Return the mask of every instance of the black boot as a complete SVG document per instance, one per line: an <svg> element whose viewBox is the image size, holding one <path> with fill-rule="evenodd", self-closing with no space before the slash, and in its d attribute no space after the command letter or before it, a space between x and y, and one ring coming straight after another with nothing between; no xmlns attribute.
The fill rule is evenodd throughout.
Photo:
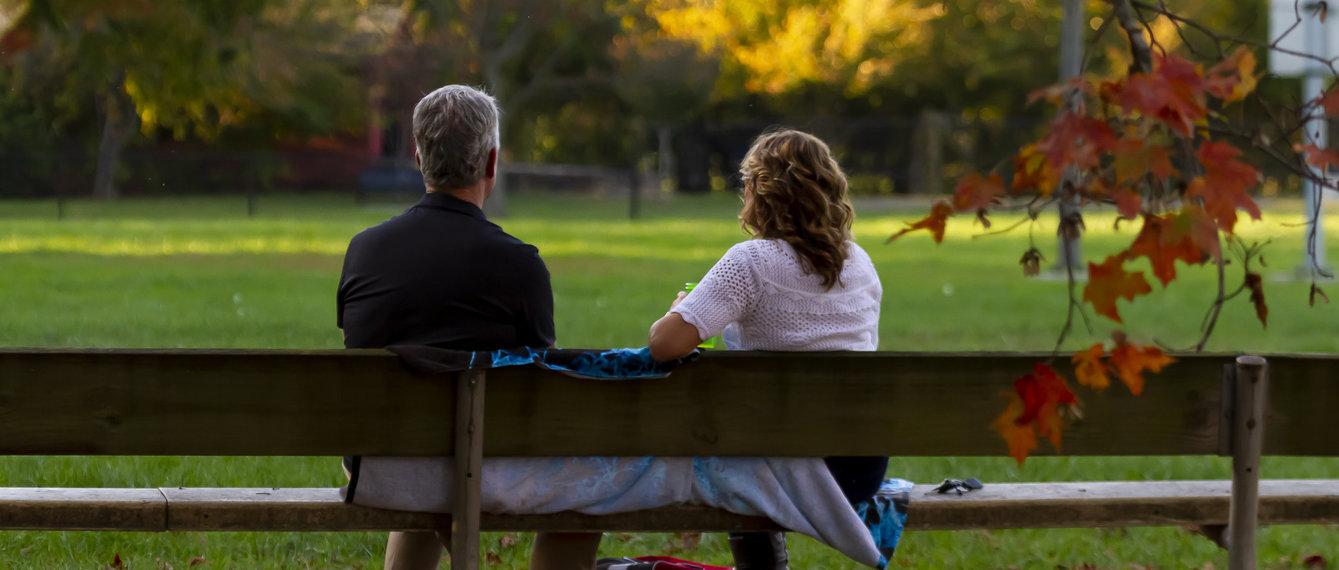
<svg viewBox="0 0 1339 570"><path fill-rule="evenodd" d="M736 570L788 570L788 556L785 535L779 532L770 533L729 533L729 544L734 560Z"/></svg>

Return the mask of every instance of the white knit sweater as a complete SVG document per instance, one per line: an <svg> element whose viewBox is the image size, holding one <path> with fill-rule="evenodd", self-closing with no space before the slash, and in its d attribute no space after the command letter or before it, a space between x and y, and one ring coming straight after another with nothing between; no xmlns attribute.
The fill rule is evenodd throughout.
<svg viewBox="0 0 1339 570"><path fill-rule="evenodd" d="M878 323L882 289L877 273L867 253L853 242L847 242L848 253L838 284L829 289L824 288L818 275L805 273L798 254L785 241L756 239L732 246L689 294L672 310L696 327L702 340L721 333L729 350L812 351L874 351L878 345Z"/></svg>

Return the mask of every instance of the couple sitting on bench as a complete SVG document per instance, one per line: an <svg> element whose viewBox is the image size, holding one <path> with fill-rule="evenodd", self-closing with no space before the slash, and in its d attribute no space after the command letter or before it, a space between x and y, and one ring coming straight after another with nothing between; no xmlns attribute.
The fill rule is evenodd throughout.
<svg viewBox="0 0 1339 570"><path fill-rule="evenodd" d="M536 248L512 237L485 218L481 208L495 185L499 149L498 110L491 96L471 87L450 85L426 95L413 110L413 136L427 191L417 205L351 239L338 290L338 318L349 349L417 345L464 351L554 347L553 302L549 274ZM665 363L689 356L702 341L720 334L730 350L809 351L872 351L877 348L881 285L868 255L851 240L852 210L845 177L823 141L796 130L775 130L760 135L742 162L743 200L740 223L753 238L731 247L690 292L672 300L669 311L651 326L645 357ZM851 505L869 500L881 488L887 457L769 458L647 458L491 458L484 462L482 505L485 512L553 512L570 509L597 515L691 501L768 517L788 528L812 535L865 564L879 566L881 555ZM346 458L350 501L374 507L450 512L450 460L445 458L370 458ZM532 555L532 570L594 568L600 533L538 533ZM729 537L737 568L786 568L785 539L781 533L736 533ZM387 549L386 568L436 568L444 542L430 533L392 533Z"/></svg>

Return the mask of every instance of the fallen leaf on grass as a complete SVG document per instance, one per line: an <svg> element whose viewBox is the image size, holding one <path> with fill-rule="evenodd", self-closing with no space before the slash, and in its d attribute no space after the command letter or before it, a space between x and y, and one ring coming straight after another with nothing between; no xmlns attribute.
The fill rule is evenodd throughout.
<svg viewBox="0 0 1339 570"><path fill-rule="evenodd" d="M188 565L191 566L204 565L208 565L209 561L203 556L189 558Z"/></svg>

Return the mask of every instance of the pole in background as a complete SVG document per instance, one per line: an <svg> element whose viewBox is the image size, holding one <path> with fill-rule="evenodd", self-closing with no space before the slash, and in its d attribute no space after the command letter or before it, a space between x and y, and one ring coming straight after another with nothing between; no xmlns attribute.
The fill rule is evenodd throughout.
<svg viewBox="0 0 1339 570"><path fill-rule="evenodd" d="M1085 10L1083 0L1065 0L1061 34L1060 57L1060 74L1062 82L1068 83L1072 79L1080 76L1082 60ZM1067 236L1064 230L1067 224L1061 223L1058 232L1058 251L1056 264L1052 270L1054 278L1066 278L1072 270L1076 277L1086 279L1086 270L1082 261L1079 236L1075 233ZM1062 220L1080 216L1077 196L1070 199L1061 198L1059 205L1060 215ZM1074 112L1081 95L1076 89L1067 94L1064 112ZM1066 172L1061 184L1062 188L1073 185L1078 177L1071 167Z"/></svg>
<svg viewBox="0 0 1339 570"><path fill-rule="evenodd" d="M1332 269L1326 264L1323 209L1316 208L1317 203L1323 205L1325 188L1314 180L1303 179L1303 207L1307 223L1303 237L1304 245L1302 261L1295 270L1299 278L1308 279L1319 273L1331 273ZM1302 16L1305 20L1302 29L1305 36L1306 53L1328 59L1326 31L1320 17L1328 7L1325 0L1306 2L1302 7ZM1325 76L1329 74L1329 68L1318 61L1308 59L1306 63L1302 97L1302 101L1315 101L1323 95ZM1328 121L1312 111L1302 132L1304 141L1323 149L1328 147ZM1319 179L1327 173L1323 169L1312 166L1310 171Z"/></svg>

